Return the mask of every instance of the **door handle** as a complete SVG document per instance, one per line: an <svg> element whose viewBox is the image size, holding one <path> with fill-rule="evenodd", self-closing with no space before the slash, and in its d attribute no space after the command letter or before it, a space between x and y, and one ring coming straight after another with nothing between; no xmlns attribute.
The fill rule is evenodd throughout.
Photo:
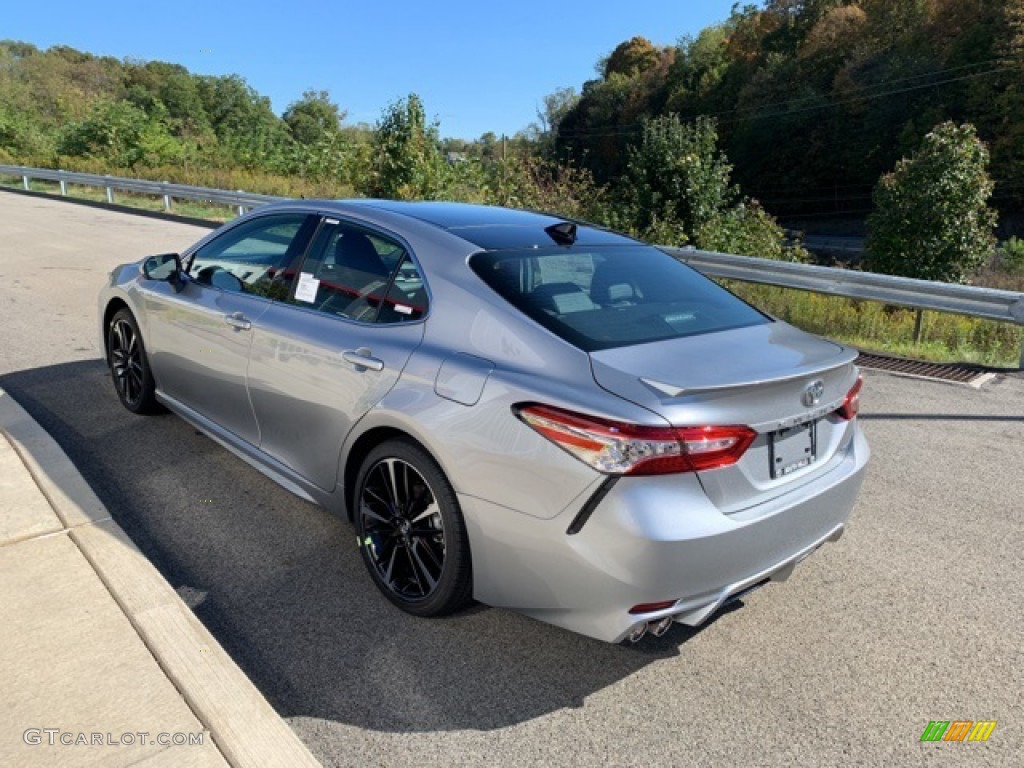
<svg viewBox="0 0 1024 768"><path fill-rule="evenodd" d="M247 330L251 329L252 324L241 312L237 312L230 315L226 315L224 318L226 324L237 330Z"/></svg>
<svg viewBox="0 0 1024 768"><path fill-rule="evenodd" d="M379 372L383 370L384 366L384 362L377 358L371 356L371 351L367 348L363 347L356 350L347 350L342 352L342 357L344 361L354 366L357 371L362 371L367 369Z"/></svg>

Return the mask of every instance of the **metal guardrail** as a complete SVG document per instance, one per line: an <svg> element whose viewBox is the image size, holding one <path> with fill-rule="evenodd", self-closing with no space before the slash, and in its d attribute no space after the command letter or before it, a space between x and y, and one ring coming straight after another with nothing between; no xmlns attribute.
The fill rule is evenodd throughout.
<svg viewBox="0 0 1024 768"><path fill-rule="evenodd" d="M667 252L709 276L797 289L847 298L868 300L915 309L960 314L1024 326L1024 294L1010 291L928 281L882 274L679 248L662 248ZM1024 343L1022 343L1020 366L1024 370Z"/></svg>
<svg viewBox="0 0 1024 768"><path fill-rule="evenodd" d="M875 301L915 309L961 314L1024 326L1024 294L1008 291L934 282L865 272L679 248L661 248L709 276L804 290L842 297ZM62 196L67 194L67 184L73 184L106 189L108 203L114 203L114 189L163 197L165 210L171 211L174 199L199 200L236 207L240 215L249 209L284 199L279 197L110 176L0 164L0 174L21 178L24 189L29 190L31 178L59 182ZM1024 370L1024 343L1019 366Z"/></svg>
<svg viewBox="0 0 1024 768"><path fill-rule="evenodd" d="M59 182L62 195L67 195L67 185L72 184L105 189L107 202L113 204L115 200L115 190L151 195L161 197L166 211L172 211L174 199L194 200L226 205L236 208L240 216L254 207L285 199L278 197L245 192L240 190L235 192L217 189L104 175L68 172L60 170L42 169L0 164L0 174L21 178L23 188L29 191L31 178Z"/></svg>

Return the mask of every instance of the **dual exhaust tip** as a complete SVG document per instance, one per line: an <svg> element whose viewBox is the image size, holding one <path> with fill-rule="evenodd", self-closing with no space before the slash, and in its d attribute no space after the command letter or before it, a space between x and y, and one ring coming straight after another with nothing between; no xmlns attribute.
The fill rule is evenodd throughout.
<svg viewBox="0 0 1024 768"><path fill-rule="evenodd" d="M634 627L627 637L630 643L634 643L638 642L649 632L655 637L661 637L669 630L675 621L674 616L668 616L658 620L640 623Z"/></svg>

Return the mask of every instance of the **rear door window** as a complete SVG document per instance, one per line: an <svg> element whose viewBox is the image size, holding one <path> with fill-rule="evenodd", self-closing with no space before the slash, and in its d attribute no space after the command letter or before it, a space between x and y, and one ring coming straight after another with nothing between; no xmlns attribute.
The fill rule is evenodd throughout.
<svg viewBox="0 0 1024 768"><path fill-rule="evenodd" d="M353 320L370 323L401 323L419 319L426 313L427 305L426 287L417 265L405 248L397 242L376 232L333 219L325 219L298 274L291 303Z"/></svg>

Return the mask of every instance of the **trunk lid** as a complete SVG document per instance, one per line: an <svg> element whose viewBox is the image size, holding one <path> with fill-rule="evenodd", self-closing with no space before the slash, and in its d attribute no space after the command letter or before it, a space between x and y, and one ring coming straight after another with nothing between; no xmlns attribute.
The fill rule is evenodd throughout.
<svg viewBox="0 0 1024 768"><path fill-rule="evenodd" d="M594 352L590 354L594 379L605 390L658 413L674 426L745 425L757 431L759 436L735 466L697 473L709 497L726 514L761 503L812 480L835 466L852 436L852 424L834 414L856 381L855 351L777 321L750 327ZM812 459L803 467L801 457Z"/></svg>

